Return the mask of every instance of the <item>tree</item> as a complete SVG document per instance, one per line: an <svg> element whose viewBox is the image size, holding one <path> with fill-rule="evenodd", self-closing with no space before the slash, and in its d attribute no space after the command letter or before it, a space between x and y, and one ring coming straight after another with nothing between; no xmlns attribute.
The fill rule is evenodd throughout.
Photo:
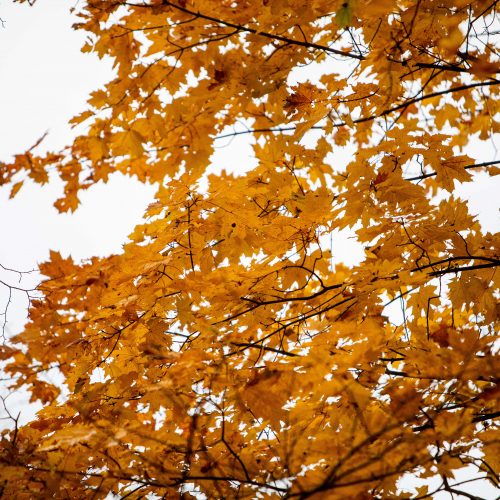
<svg viewBox="0 0 500 500"><path fill-rule="evenodd" d="M472 136L486 142L498 131L499 57L493 39L497 1L461 0L308 0L242 1L188 0L88 1L79 3L81 21L75 26L90 35L82 50L113 58L117 77L89 97L88 109L71 121L83 132L61 152L36 155L32 149L0 167L2 184L11 183L14 196L27 176L42 184L56 170L65 183L65 196L55 203L60 212L78 208L78 193L118 171L159 186L156 197L120 254L79 263L55 253L39 268L46 278L39 286L26 328L0 351L13 390L25 387L45 405L32 423L3 432L0 475L5 497L105 498L110 492L130 498L205 495L209 498L409 498L397 487L402 475L441 476L439 491L460 492L452 471L474 463L480 476L498 485L498 359L495 348L498 305L499 236L484 231L454 190L459 183L473 181L476 172L498 173L493 158L472 159L464 152ZM257 164L252 169L242 161L237 172L207 173L216 144L240 134L251 138ZM338 230L351 230L366 251L359 265L332 264ZM334 154L348 144L356 150L347 166L337 165ZM42 374L57 369L62 384L49 384ZM388 311L397 303L403 310L398 325ZM423 486L415 497L428 499L433 493Z"/></svg>

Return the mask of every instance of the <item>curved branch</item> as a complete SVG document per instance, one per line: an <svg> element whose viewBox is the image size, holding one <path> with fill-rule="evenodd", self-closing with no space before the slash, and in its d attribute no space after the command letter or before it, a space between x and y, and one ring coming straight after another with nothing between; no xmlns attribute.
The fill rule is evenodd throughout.
<svg viewBox="0 0 500 500"><path fill-rule="evenodd" d="M223 20L198 12L193 11L187 8L167 0L164 0L162 5L171 7L196 18L198 18L213 22L217 24L233 28L241 32L246 32L267 38L273 40L277 40L292 45L313 49L321 50L325 52L359 60L364 60L366 56L350 52L346 52L323 45L310 42L292 39L284 36L261 31L242 25ZM143 7L143 5L124 3L126 5L137 7Z"/></svg>
<svg viewBox="0 0 500 500"><path fill-rule="evenodd" d="M411 270L411 272L420 271L442 264L450 264L456 261L468 261L475 260L484 261L489 263L494 266L500 265L500 260L496 258L493 258L485 256L475 256L471 255L469 256L454 256L447 258L434 262L421 266L419 266Z"/></svg>
<svg viewBox="0 0 500 500"><path fill-rule="evenodd" d="M485 162L464 166L464 170L486 167L494 165L500 164L500 160L495 160L493 161ZM432 172L430 173L424 174L417 176L403 179L407 181L412 181L421 180L432 177L437 175L437 172Z"/></svg>
<svg viewBox="0 0 500 500"><path fill-rule="evenodd" d="M377 114L359 118L352 120L352 124L364 123L369 122L388 115L397 111L404 110L414 104L443 95L451 94L464 91L475 88L482 87L492 86L500 84L499 80L494 79L486 82L478 82L471 84L452 87L446 90L438 91L410 99L401 104L385 110ZM258 133L273 133L292 132L296 130L297 125L289 125L291 126L250 129L218 135L212 138L215 140L234 137L240 135ZM337 122L330 125L334 128L338 128L351 125L346 122ZM314 125L308 130L323 130L325 125Z"/></svg>

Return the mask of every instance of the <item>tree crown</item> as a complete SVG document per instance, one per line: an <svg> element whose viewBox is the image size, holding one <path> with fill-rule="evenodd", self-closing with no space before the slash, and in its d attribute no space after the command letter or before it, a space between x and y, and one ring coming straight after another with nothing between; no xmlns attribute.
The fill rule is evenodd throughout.
<svg viewBox="0 0 500 500"><path fill-rule="evenodd" d="M461 0L396 0L358 1L304 0L248 1L182 0L110 1L88 0L81 5L79 28L89 34L84 50L113 58L117 77L89 97L88 109L71 121L83 132L64 150L39 156L32 149L0 167L1 183L11 183L14 196L26 176L43 184L54 169L65 182L64 196L55 203L60 212L78 208L78 193L118 171L159 185L156 197L120 254L77 263L54 252L40 268L44 276L26 328L0 351L13 390L25 386L46 405L31 424L4 433L0 452L3 492L105 497L110 492L138 498L150 493L162 497L203 494L210 498L270 497L363 498L409 497L397 487L403 475L441 476L440 490L459 492L452 471L471 463L497 485L498 439L495 426L499 366L495 351L498 287L498 235L485 232L454 192L456 184L474 180L475 172L497 173L494 158L473 158L464 151L473 136L485 142L498 131L498 53L493 41L496 2ZM255 167L240 159L234 171L209 172L215 146L238 136L249 137L255 154ZM366 250L358 265L334 264L337 232L348 229ZM69 395L61 399L59 386L44 381L43 372L57 368ZM347 165L339 165L334 154L346 146L355 150ZM423 486L415 497L432 496ZM399 303L402 314L390 312Z"/></svg>

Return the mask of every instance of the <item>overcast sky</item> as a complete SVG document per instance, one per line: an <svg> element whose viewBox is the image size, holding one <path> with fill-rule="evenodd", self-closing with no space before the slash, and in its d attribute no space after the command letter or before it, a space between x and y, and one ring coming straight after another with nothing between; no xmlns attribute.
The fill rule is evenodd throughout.
<svg viewBox="0 0 500 500"><path fill-rule="evenodd" d="M43 144L51 150L68 144L72 135L67 123L71 117L84 110L87 94L100 86L112 77L111 64L79 51L85 36L70 29L74 20L69 13L69 8L76 4L76 0L38 0L34 7L16 4L11 1L0 0L0 16L4 24L0 28L0 161L9 161L13 154L22 152L34 144L45 132L50 132ZM0 188L0 264L15 269L32 269L48 258L49 249L59 250L63 255L71 255L77 260L95 255L105 255L119 251L128 234L139 221L144 209L152 199L155 188L142 185L129 178L115 176L107 185L95 186L81 196L82 206L72 215L59 215L52 205L61 191L61 184L54 179L45 188L28 183L14 200L8 200L8 188ZM472 212L477 214L484 228L493 232L499 229L500 179L493 180L483 176L477 176L475 182L462 186L457 192L468 200ZM19 293L9 312L7 333L11 334L20 330L26 318L26 302ZM231 148L220 149L215 160L228 167L235 161L251 154L248 145L242 144L236 158L234 143ZM494 160L494 146L473 145L469 153L480 161ZM0 278L13 283L17 278L16 274L0 272ZM0 309L4 307L6 298L5 289L0 287Z"/></svg>

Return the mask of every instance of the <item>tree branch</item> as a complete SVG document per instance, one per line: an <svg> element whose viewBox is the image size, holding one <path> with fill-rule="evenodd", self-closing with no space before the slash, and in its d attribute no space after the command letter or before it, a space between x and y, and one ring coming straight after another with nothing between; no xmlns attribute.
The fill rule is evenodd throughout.
<svg viewBox="0 0 500 500"><path fill-rule="evenodd" d="M244 32L253 34L273 40L280 41L292 45L300 46L306 48L320 50L328 53L359 60L364 60L366 56L350 52L346 52L323 45L305 41L298 40L275 34L261 31L242 25L237 24L204 14L200 12L196 12L167 0L163 0L162 5L167 6L199 19L203 19L217 24L236 29L240 32ZM126 2L122 2L122 5L137 7L154 7L146 4L143 5Z"/></svg>
<svg viewBox="0 0 500 500"><path fill-rule="evenodd" d="M493 161L485 162L464 166L464 170L486 167L494 165L500 164L500 160L495 160ZM403 179L407 181L412 181L421 180L432 177L437 175L437 172L430 172L432 173L428 173L417 176Z"/></svg>
<svg viewBox="0 0 500 500"><path fill-rule="evenodd" d="M443 95L451 94L464 91L475 88L499 85L500 81L495 79L487 82L479 82L471 84L452 87L446 90L433 92L419 97L411 98L405 102L376 114L371 115L366 117L362 117L352 120L352 124L365 123L388 115L397 111L403 110L414 104ZM288 126L250 129L218 135L212 139L217 140L248 134L259 133L272 133L293 132L297 127L296 125ZM338 128L351 125L346 122L337 122L330 125L334 128ZM325 125L313 125L309 130L323 130Z"/></svg>

